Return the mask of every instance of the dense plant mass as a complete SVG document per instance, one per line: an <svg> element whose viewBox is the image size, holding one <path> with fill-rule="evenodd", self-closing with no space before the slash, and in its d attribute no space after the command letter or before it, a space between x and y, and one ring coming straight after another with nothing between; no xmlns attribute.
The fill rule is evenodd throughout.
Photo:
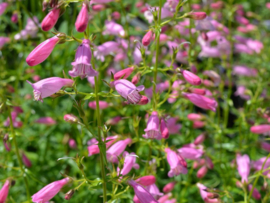
<svg viewBox="0 0 270 203"><path fill-rule="evenodd" d="M235 202L270 202L270 110L269 106L270 34L270 3L264 0L251 1L235 0L91 0L7 0L0 3L0 139L0 203L17 202L39 203L56 202L106 202L111 203L124 202L149 203L204 202L208 203Z"/></svg>

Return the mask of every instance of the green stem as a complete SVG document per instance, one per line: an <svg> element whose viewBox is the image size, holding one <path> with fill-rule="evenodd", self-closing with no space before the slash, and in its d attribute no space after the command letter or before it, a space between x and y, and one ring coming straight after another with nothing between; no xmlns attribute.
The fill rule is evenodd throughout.
<svg viewBox="0 0 270 203"><path fill-rule="evenodd" d="M248 197L248 201L246 202L251 202L249 201L256 185L260 176L262 175L264 167L267 161L270 156L270 152L264 161L261 169L259 172L259 173L256 178L252 186L252 188L250 192Z"/></svg>
<svg viewBox="0 0 270 203"><path fill-rule="evenodd" d="M158 69L157 71L158 64L159 52L160 35L160 28L161 30L160 26L161 16L162 0L159 0L159 11L158 22L158 26L157 26L159 30L158 29L158 34L156 36L157 40L156 47L156 59L154 71L154 76L153 93L153 108L155 112L157 108L156 88L157 76Z"/></svg>
<svg viewBox="0 0 270 203"><path fill-rule="evenodd" d="M99 104L99 100L98 89L99 85L98 84L98 80L96 76L95 78L95 92L96 98L95 96L96 104L96 109L97 121L97 125L98 135L99 143L101 143L103 142L101 136L101 128L100 130L101 124L100 111ZM100 150L101 155L100 159L101 169L101 173L103 181L103 202L105 203L107 202L107 198L106 191L107 190L106 183L106 179L105 168L104 161L103 159L107 156L101 153L103 153L103 150L101 146L104 146L102 145L98 145ZM94 59L92 64L94 69L95 69L95 62Z"/></svg>
<svg viewBox="0 0 270 203"><path fill-rule="evenodd" d="M25 175L25 169L24 171L23 166L20 154L19 153L18 147L16 139L16 136L14 130L12 118L10 109L9 108L9 112L10 126L11 132L14 144L17 157L21 171L23 174L23 178L25 183L27 195L27 199L29 203L30 201L30 195L28 181Z"/></svg>

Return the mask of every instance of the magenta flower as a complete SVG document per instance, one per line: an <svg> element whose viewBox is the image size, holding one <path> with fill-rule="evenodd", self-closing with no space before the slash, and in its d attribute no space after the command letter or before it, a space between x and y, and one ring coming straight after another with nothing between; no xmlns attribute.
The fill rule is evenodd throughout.
<svg viewBox="0 0 270 203"><path fill-rule="evenodd" d="M162 135L162 138L167 139L169 136L169 130L166 123L165 119L161 118L160 123L160 131Z"/></svg>
<svg viewBox="0 0 270 203"><path fill-rule="evenodd" d="M199 85L201 84L201 80L198 76L191 72L186 70L182 70L181 72L186 81L192 85Z"/></svg>
<svg viewBox="0 0 270 203"><path fill-rule="evenodd" d="M136 154L132 152L132 153L129 154L129 153L125 151L123 154L124 160L124 164L120 174L124 176L125 175L126 175L130 172L132 168L137 169L139 169L140 166L136 163ZM120 172L120 170L118 167L117 171Z"/></svg>
<svg viewBox="0 0 270 203"><path fill-rule="evenodd" d="M99 108L101 109L105 109L109 107L109 103L108 103L105 101L99 101ZM95 109L96 109L96 101L93 101L89 102L88 106L90 107L88 108Z"/></svg>
<svg viewBox="0 0 270 203"><path fill-rule="evenodd" d="M48 39L40 44L27 56L26 61L29 66L34 66L39 64L46 60L49 56L53 50L55 46L59 41L60 39L56 36L53 37Z"/></svg>
<svg viewBox="0 0 270 203"><path fill-rule="evenodd" d="M188 99L195 105L199 107L204 109L208 109L214 111L216 111L216 109L218 105L218 104L214 99L210 98L200 95L192 93L182 93L184 97Z"/></svg>
<svg viewBox="0 0 270 203"><path fill-rule="evenodd" d="M142 85L137 87L132 83L130 81L123 79L119 79L121 80L118 80L111 82L111 85L114 86L114 87L118 93L130 103L133 104L138 104L140 101L142 97L139 92L144 90L144 86Z"/></svg>
<svg viewBox="0 0 270 203"><path fill-rule="evenodd" d="M32 164L28 157L23 153L22 154L22 160L24 164L27 168L29 168L33 165Z"/></svg>
<svg viewBox="0 0 270 203"><path fill-rule="evenodd" d="M208 192L204 190L208 189L207 188L207 187L200 183L197 183L197 187L199 188L200 192L202 198L205 203L220 203L220 200L216 198L209 198L209 196L208 198L209 194L213 194Z"/></svg>
<svg viewBox="0 0 270 203"><path fill-rule="evenodd" d="M56 121L51 117L42 117L35 121L36 123L48 125L52 125L56 124Z"/></svg>
<svg viewBox="0 0 270 203"><path fill-rule="evenodd" d="M205 134L203 133L201 134L197 137L196 138L193 143L195 144L193 145L198 145L202 143L205 139Z"/></svg>
<svg viewBox="0 0 270 203"><path fill-rule="evenodd" d="M8 3L4 2L2 3L0 3L0 16L3 14L8 6Z"/></svg>
<svg viewBox="0 0 270 203"><path fill-rule="evenodd" d="M18 14L16 13L14 13L11 18L11 20L13 23L17 23L18 21Z"/></svg>
<svg viewBox="0 0 270 203"><path fill-rule="evenodd" d="M61 9L59 8L55 8L49 12L45 17L42 22L41 25L42 30L47 31L48 31L54 27L54 26L57 22L60 15Z"/></svg>
<svg viewBox="0 0 270 203"><path fill-rule="evenodd" d="M158 203L158 201L156 201L152 195L143 187L134 181L133 180L129 180L128 183L130 185L133 187L135 194L139 200L140 202L141 203Z"/></svg>
<svg viewBox="0 0 270 203"><path fill-rule="evenodd" d="M121 121L122 119L122 117L121 116L117 116L115 117L114 117L106 121L106 125L115 125Z"/></svg>
<svg viewBox="0 0 270 203"><path fill-rule="evenodd" d="M117 51L119 48L119 44L117 42L111 41L109 41L97 47L95 51L94 50L94 55L96 58L97 59L102 61L102 63L105 59L105 55L106 56Z"/></svg>
<svg viewBox="0 0 270 203"><path fill-rule="evenodd" d="M127 68L117 72L114 74L114 80L117 80L121 78L124 79L128 78L132 73L134 69L134 67L129 67L131 68Z"/></svg>
<svg viewBox="0 0 270 203"><path fill-rule="evenodd" d="M123 25L118 24L113 21L107 21L106 19L105 24L105 30L103 31L103 35L112 35L124 37L125 36L125 32L123 27L121 26Z"/></svg>
<svg viewBox="0 0 270 203"><path fill-rule="evenodd" d="M197 172L197 177L201 179L202 178L207 174L208 170L207 166L202 166Z"/></svg>
<svg viewBox="0 0 270 203"><path fill-rule="evenodd" d="M172 191L174 188L177 182L173 181L174 182L171 182L167 184L163 187L163 191L164 193L168 193Z"/></svg>
<svg viewBox="0 0 270 203"><path fill-rule="evenodd" d="M0 191L0 201L1 203L5 203L6 200L8 195L10 185L10 181L8 180L7 179Z"/></svg>
<svg viewBox="0 0 270 203"><path fill-rule="evenodd" d="M184 159L188 159L195 160L199 158L203 155L204 151L201 149L197 149L190 146L185 146L179 149L178 150L178 151L180 154Z"/></svg>
<svg viewBox="0 0 270 203"><path fill-rule="evenodd" d="M176 176L182 173L182 174L186 174L187 172L187 166L186 162L177 152L173 151L169 148L166 148L165 151L167 154L167 160L170 166L170 171L168 172L168 176L171 177Z"/></svg>
<svg viewBox="0 0 270 203"><path fill-rule="evenodd" d="M8 42L10 41L10 38L6 37L0 37L0 49Z"/></svg>
<svg viewBox="0 0 270 203"><path fill-rule="evenodd" d="M268 152L270 152L270 144L266 142L261 142L260 144L261 148L267 151Z"/></svg>
<svg viewBox="0 0 270 203"><path fill-rule="evenodd" d="M169 130L170 135L171 134L175 134L179 133L179 129L180 130L182 126L181 124L177 124L177 120L179 119L173 117L169 117L171 118L167 119L167 126Z"/></svg>
<svg viewBox="0 0 270 203"><path fill-rule="evenodd" d="M75 140L74 139L70 139L68 143L70 147L70 148L75 149L77 148L77 145Z"/></svg>
<svg viewBox="0 0 270 203"><path fill-rule="evenodd" d="M195 20L202 20L206 18L207 16L208 15L204 12L193 12L189 13L187 17L188 17Z"/></svg>
<svg viewBox="0 0 270 203"><path fill-rule="evenodd" d="M75 24L76 30L79 32L84 32L86 30L88 23L89 18L88 15L88 7L86 3L84 2L82 5L82 7L78 16L77 17Z"/></svg>
<svg viewBox="0 0 270 203"><path fill-rule="evenodd" d="M261 195L257 189L255 187L253 190L252 197L257 200L261 199ZM248 186L248 190L251 191L253 186L254 185L250 184Z"/></svg>
<svg viewBox="0 0 270 203"><path fill-rule="evenodd" d="M252 126L250 129L251 132L257 134L261 134L266 133L270 131L270 125L268 124L264 124L260 125Z"/></svg>
<svg viewBox="0 0 270 203"><path fill-rule="evenodd" d="M108 161L114 163L118 163L118 158L122 153L125 150L126 146L132 143L132 140L130 138L126 138L128 139L122 140L117 142L113 145L107 150L106 154Z"/></svg>
<svg viewBox="0 0 270 203"><path fill-rule="evenodd" d="M36 203L44 203L52 199L62 188L65 185L70 181L70 178L66 178L61 180L53 182L49 184L43 188L35 194L32 197L32 201Z"/></svg>
<svg viewBox="0 0 270 203"><path fill-rule="evenodd" d="M189 114L188 114L187 118L192 121L201 120L203 119L203 116L201 114L191 113Z"/></svg>
<svg viewBox="0 0 270 203"><path fill-rule="evenodd" d="M92 139L91 140L90 146L88 146L88 154L89 152L88 156L91 156L95 154L99 154L100 152L98 145L98 141L94 138ZM110 136L106 138L106 148L109 148L115 141L118 137L119 136Z"/></svg>
<svg viewBox="0 0 270 203"><path fill-rule="evenodd" d="M143 134L142 136L147 139L156 139L160 140L162 137L162 135L160 131L160 123L158 115L159 114L155 111L153 111L151 116L150 116L148 120L146 129L144 130L145 132L144 136Z"/></svg>
<svg viewBox="0 0 270 203"><path fill-rule="evenodd" d="M37 101L43 101L42 99L50 96L57 92L64 86L72 86L73 82L73 80L69 79L65 79L57 77L52 77L44 79L32 84L31 82L27 81L33 88L34 98Z"/></svg>
<svg viewBox="0 0 270 203"><path fill-rule="evenodd" d="M69 123L77 123L79 121L77 117L71 114L68 114L64 115L64 120Z"/></svg>
<svg viewBox="0 0 270 203"><path fill-rule="evenodd" d="M134 181L140 184L141 185L145 186L149 186L155 183L156 181L156 180L155 176L151 175L147 175L149 176L144 176L139 178L136 180Z"/></svg>
<svg viewBox="0 0 270 203"><path fill-rule="evenodd" d="M69 75L72 77L77 77L78 75L82 79L86 77L93 76L97 76L98 74L98 72L92 68L91 62L92 52L91 54L90 42L88 39L84 39L82 43L78 48L76 52L75 59L75 61L71 63L73 67L73 68L70 72L69 70Z"/></svg>
<svg viewBox="0 0 270 203"><path fill-rule="evenodd" d="M242 155L237 155L236 159L238 172L242 179L241 182L244 183L244 182L248 183L248 176L250 172L250 160L249 156L245 154L246 155L240 156Z"/></svg>
<svg viewBox="0 0 270 203"><path fill-rule="evenodd" d="M149 30L144 36L142 40L142 44L145 46L148 46L151 42L153 38L153 36L154 34L152 30Z"/></svg>
<svg viewBox="0 0 270 203"><path fill-rule="evenodd" d="M7 134L5 134L3 139L3 143L6 150L7 151L9 152L11 148L11 145L9 141L9 135Z"/></svg>
<svg viewBox="0 0 270 203"><path fill-rule="evenodd" d="M236 75L247 76L251 77L256 76L257 76L257 70L252 68L249 68L245 66L235 66L234 65L232 74Z"/></svg>
<svg viewBox="0 0 270 203"><path fill-rule="evenodd" d="M163 192L162 194L159 189L155 183L153 184L152 184L146 187L146 190L156 199L157 199L162 196L163 196Z"/></svg>

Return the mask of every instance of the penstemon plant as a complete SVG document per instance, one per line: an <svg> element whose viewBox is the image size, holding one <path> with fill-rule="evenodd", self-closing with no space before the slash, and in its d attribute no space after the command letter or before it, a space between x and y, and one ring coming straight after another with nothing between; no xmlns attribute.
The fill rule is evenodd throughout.
<svg viewBox="0 0 270 203"><path fill-rule="evenodd" d="M233 202L269 202L270 143L268 138L270 131L269 93L268 89L270 33L269 18L270 4L264 1L252 2L236 0L154 0L150 1L106 0L46 0L42 1L28 0L10 0L0 3L0 29L5 31L0 35L0 75L1 79L0 97L0 136L2 140L0 166L0 203L11 202L34 202L38 203L55 202L100 202L109 203L124 202L147 203L204 202L209 203Z"/></svg>

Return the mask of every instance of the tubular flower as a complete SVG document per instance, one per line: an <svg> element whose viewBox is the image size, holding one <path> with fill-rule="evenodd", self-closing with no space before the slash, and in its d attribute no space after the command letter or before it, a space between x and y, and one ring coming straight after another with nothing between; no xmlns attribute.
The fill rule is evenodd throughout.
<svg viewBox="0 0 270 203"><path fill-rule="evenodd" d="M48 31L54 27L54 26L57 22L60 15L61 9L59 8L55 8L49 12L43 20L41 24L41 27L43 31Z"/></svg>
<svg viewBox="0 0 270 203"><path fill-rule="evenodd" d="M89 18L88 15L88 7L86 3L83 3L82 6L81 10L78 16L77 17L75 24L76 30L79 32L84 32L86 30L88 23Z"/></svg>
<svg viewBox="0 0 270 203"><path fill-rule="evenodd" d="M170 148L166 148L165 151L167 154L167 160L169 164L171 169L168 173L168 176L171 177L176 176L182 173L185 174L187 173L187 165L185 160L177 153L171 150Z"/></svg>
<svg viewBox="0 0 270 203"><path fill-rule="evenodd" d="M199 107L204 109L208 109L214 111L216 111L216 108L218 104L214 99L210 98L200 95L192 93L182 93L184 97L188 99L195 105Z"/></svg>
<svg viewBox="0 0 270 203"><path fill-rule="evenodd" d="M137 87L132 83L130 81L123 79L119 79L121 80L118 80L111 82L111 85L114 86L114 87L118 93L130 103L133 104L138 104L140 101L142 97L139 92L144 90L144 86L142 85Z"/></svg>
<svg viewBox="0 0 270 203"><path fill-rule="evenodd" d="M181 72L186 81L192 85L199 85L201 84L201 80L198 76L191 72L186 70L182 70Z"/></svg>
<svg viewBox="0 0 270 203"><path fill-rule="evenodd" d="M55 36L46 40L40 44L27 56L26 61L29 66L34 66L39 64L46 60L49 56L53 50L55 46L60 40L57 36Z"/></svg>
<svg viewBox="0 0 270 203"><path fill-rule="evenodd" d="M158 201L154 199L154 197L143 187L137 183L133 180L129 180L128 183L130 185L133 187L135 194L141 203L158 203Z"/></svg>
<svg viewBox="0 0 270 203"><path fill-rule="evenodd" d="M162 137L162 135L160 131L160 126L159 122L160 123L159 119L158 114L155 110L153 113L152 111L152 115L149 118L147 124L147 128L143 131L145 131L145 134L143 136L144 138L149 139L156 139L160 140Z"/></svg>
<svg viewBox="0 0 270 203"><path fill-rule="evenodd" d="M5 184L3 186L0 191L0 202L3 203L6 201L8 194L9 190L10 182L9 180L6 180Z"/></svg>
<svg viewBox="0 0 270 203"><path fill-rule="evenodd" d="M155 183L156 181L156 180L155 176L151 175L147 175L149 176L144 176L140 178L139 178L136 180L134 181L144 186L149 186Z"/></svg>
<svg viewBox="0 0 270 203"><path fill-rule="evenodd" d="M134 67L129 67L131 68L127 68L117 72L117 73L114 74L114 80L117 80L121 78L125 79L129 77L133 71L134 69Z"/></svg>
<svg viewBox="0 0 270 203"><path fill-rule="evenodd" d="M31 82L27 81L33 88L34 95L34 99L37 101L43 101L42 99L50 96L57 92L64 86L72 86L73 82L73 80L69 79L65 79L57 77L49 77L51 78L44 79L32 84Z"/></svg>
<svg viewBox="0 0 270 203"><path fill-rule="evenodd" d="M62 188L65 185L70 181L70 178L66 178L61 180L53 182L49 184L43 188L35 194L32 197L32 201L36 203L44 203L48 201L54 197Z"/></svg>
<svg viewBox="0 0 270 203"><path fill-rule="evenodd" d="M242 155L237 155L236 159L238 172L242 179L241 182L244 183L244 182L248 183L248 176L250 172L250 160L249 156L245 154L246 155L240 156Z"/></svg>
<svg viewBox="0 0 270 203"><path fill-rule="evenodd" d="M261 124L263 125L252 126L250 129L251 132L256 134L260 134L269 132L270 130L270 125L266 124Z"/></svg>
<svg viewBox="0 0 270 203"><path fill-rule="evenodd" d="M118 158L122 153L125 149L127 145L132 143L132 140L130 138L126 138L128 139L122 140L117 142L113 145L107 150L106 154L108 161L112 162L113 163L118 163Z"/></svg>
<svg viewBox="0 0 270 203"><path fill-rule="evenodd" d="M73 68L70 72L69 70L69 74L71 77L75 77L79 76L82 79L86 77L93 76L97 76L98 74L98 72L93 69L91 63L91 59L92 55L90 46L90 42L88 39L84 39L82 43L78 48L76 52L75 59L75 61L70 64L74 67Z"/></svg>
<svg viewBox="0 0 270 203"><path fill-rule="evenodd" d="M124 176L125 175L126 175L130 172L132 168L139 169L140 166L136 163L136 154L132 152L132 153L129 154L129 153L125 151L123 154L124 160L124 164L122 169L120 173L120 174ZM120 171L119 167L117 170Z"/></svg>

